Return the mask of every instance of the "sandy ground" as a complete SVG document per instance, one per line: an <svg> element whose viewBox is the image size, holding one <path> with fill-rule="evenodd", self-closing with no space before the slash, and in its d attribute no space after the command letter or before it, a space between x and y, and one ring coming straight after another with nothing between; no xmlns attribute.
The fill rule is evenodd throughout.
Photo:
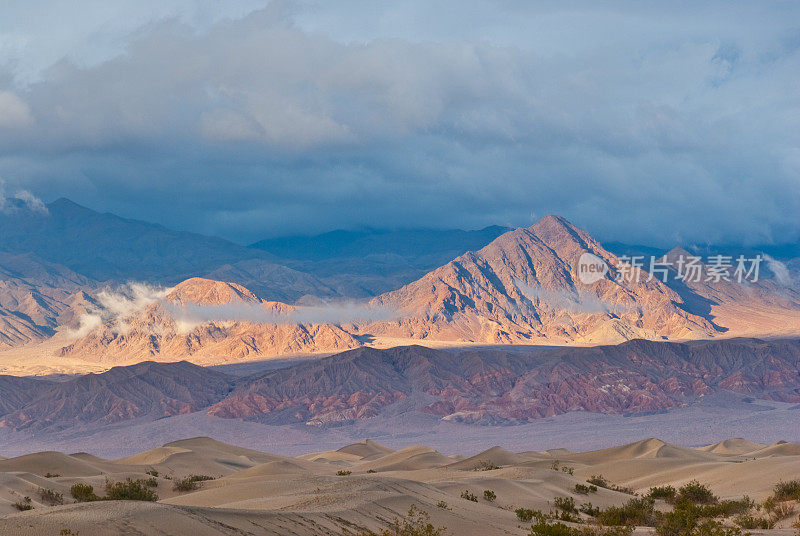
<svg viewBox="0 0 800 536"><path fill-rule="evenodd" d="M115 461L83 453L41 452L0 460L0 535L60 534L63 529L90 535L153 534L232 535L293 535L356 534L363 530L379 530L414 505L429 513L435 525L447 527L450 535L526 535L531 524L520 522L512 510L521 507L550 511L555 497L574 497L577 505L588 501L599 507L623 504L631 495L601 488L588 496L575 493L575 485L598 473L610 481L642 493L655 485L679 485L697 478L722 498L738 498L746 494L758 501L768 497L777 481L800 478L800 443L783 443L768 445L736 438L700 448L686 448L652 439L596 451L577 452L576 444L548 451L511 452L498 446L468 457L414 444L398 451L368 439L334 450L287 457L229 445L207 437L177 441ZM106 482L149 477L146 472L158 471L156 490L161 500L155 503L116 501L73 504L68 490L74 483L88 483L101 493ZM192 492L174 491L174 481L194 473L214 477ZM40 497L39 488L48 488L64 494L66 505L48 506ZM751 533L778 535L794 534L787 519L776 529ZM30 496L34 510L18 513L13 503ZM460 498L465 489L477 495L478 503ZM483 498L484 489L497 493L494 502ZM552 469L555 461L575 474ZM652 529L638 528L637 534L650 534ZM497 469L480 470L489 463Z"/></svg>

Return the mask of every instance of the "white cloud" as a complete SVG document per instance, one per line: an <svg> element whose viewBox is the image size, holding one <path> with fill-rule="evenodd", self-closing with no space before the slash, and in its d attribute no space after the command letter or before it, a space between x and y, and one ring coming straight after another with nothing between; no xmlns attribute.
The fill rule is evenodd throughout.
<svg viewBox="0 0 800 536"><path fill-rule="evenodd" d="M0 129L16 129L28 127L34 123L30 109L26 102L14 92L0 90Z"/></svg>
<svg viewBox="0 0 800 536"><path fill-rule="evenodd" d="M0 212L6 213L10 213L20 209L20 202L23 207L30 211L46 215L48 210L43 201L26 190L18 190L10 199L17 201L15 202L9 202L9 197L5 193L5 181L0 177Z"/></svg>
<svg viewBox="0 0 800 536"><path fill-rule="evenodd" d="M500 10L492 3L476 1L436 5L426 2L371 4L350 1L332 8L321 2L279 2L257 12L240 3L225 16L195 16L191 7L126 8L132 25L113 15L115 38L98 57L71 53L40 73L35 83L13 86L14 71L0 78L15 107L22 101L34 122L23 129L0 129L0 173L13 170L27 188L152 218L169 225L255 240L265 233L308 232L365 224L378 227L524 225L530 213L560 213L603 238L671 245L676 235L689 242L779 242L799 239L796 215L800 210L797 169L798 93L800 42L795 25L800 8L789 2L770 6L685 4L668 8L637 3L511 4ZM80 49L99 36L95 21L80 21Z"/></svg>

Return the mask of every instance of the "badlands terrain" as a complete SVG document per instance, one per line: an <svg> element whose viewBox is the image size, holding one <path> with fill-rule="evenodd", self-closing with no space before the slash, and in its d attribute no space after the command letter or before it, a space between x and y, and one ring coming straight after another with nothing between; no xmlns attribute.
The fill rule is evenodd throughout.
<svg viewBox="0 0 800 536"><path fill-rule="evenodd" d="M800 443L777 442L767 446L737 438L698 448L681 447L655 439L584 453L579 443L545 451L512 452L496 446L467 457L458 453L458 444L443 452L417 444L394 449L368 439L333 450L290 457L237 447L204 437L177 441L120 459L104 459L88 453L41 452L0 460L0 532L6 536L77 534L106 535L129 534L259 535L322 535L369 534L392 529L393 519L413 521L419 516L407 516L410 508L429 517L432 525L451 535L527 535L534 523L561 524L572 527L593 526L604 520L608 526L624 510L631 525L664 525L664 513L680 507L680 496L716 509L717 521L723 525L748 524L744 516L765 521L772 529L750 529L751 534L791 535L800 490L775 484L800 479ZM684 487L693 481L710 490L715 497L703 497L697 485ZM653 527L639 526L634 534L652 534ZM648 495L656 498L648 507ZM100 500L110 493L112 501Z"/></svg>

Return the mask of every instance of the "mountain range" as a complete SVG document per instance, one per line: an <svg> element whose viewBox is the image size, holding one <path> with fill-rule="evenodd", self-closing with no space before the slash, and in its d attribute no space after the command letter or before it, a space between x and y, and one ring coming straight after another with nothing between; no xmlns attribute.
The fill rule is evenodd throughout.
<svg viewBox="0 0 800 536"><path fill-rule="evenodd" d="M62 381L0 376L0 426L13 430L56 431L89 425L100 426L145 418L150 420L200 411L217 418L250 420L273 425L295 424L322 425L360 421L392 414L425 414L446 421L486 424L517 424L574 411L620 414L666 411L695 403L704 396L723 391L766 400L800 403L800 340L733 339L682 343L658 342L637 339L618 345L521 351L479 350L437 350L414 345L388 349L360 348L317 360L291 363L283 368L237 377L185 362L169 363L146 362Z"/></svg>
<svg viewBox="0 0 800 536"><path fill-rule="evenodd" d="M800 333L800 289L789 259L781 276L750 283L661 281L642 271L639 278L621 278L622 261L585 231L557 216L547 216L528 228L489 227L478 231L358 231L260 241L252 247L92 211L62 198L37 211L11 202L0 215L0 346L23 347L50 339L59 341L54 355L110 365L153 359L165 362L180 359L206 364L312 352L332 352L364 346L382 347L424 341L428 344L608 344L634 339L679 340L740 336L791 336ZM589 253L611 268L600 280L586 285L576 276L580 257ZM143 295L132 296L119 286L127 282L148 283ZM683 252L675 248L666 258Z"/></svg>

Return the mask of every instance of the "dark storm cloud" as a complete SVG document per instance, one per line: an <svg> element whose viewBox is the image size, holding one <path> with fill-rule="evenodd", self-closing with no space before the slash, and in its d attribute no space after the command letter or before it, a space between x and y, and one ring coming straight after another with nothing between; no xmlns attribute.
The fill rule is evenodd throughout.
<svg viewBox="0 0 800 536"><path fill-rule="evenodd" d="M559 8L559 4L467 3L431 5L427 2L383 6L348 2L335 9L321 5L282 3L198 25L178 16L160 17L124 34L125 47L87 63L70 56L23 80L10 65L0 77L0 171L8 190L25 189L47 199L63 195L101 209L246 241L271 235L365 225L378 227L524 225L547 213L559 213L602 238L668 245L673 242L784 242L798 239L800 217L800 10L794 4L693 6L680 3L670 10L623 3L601 10L590 4Z"/></svg>

